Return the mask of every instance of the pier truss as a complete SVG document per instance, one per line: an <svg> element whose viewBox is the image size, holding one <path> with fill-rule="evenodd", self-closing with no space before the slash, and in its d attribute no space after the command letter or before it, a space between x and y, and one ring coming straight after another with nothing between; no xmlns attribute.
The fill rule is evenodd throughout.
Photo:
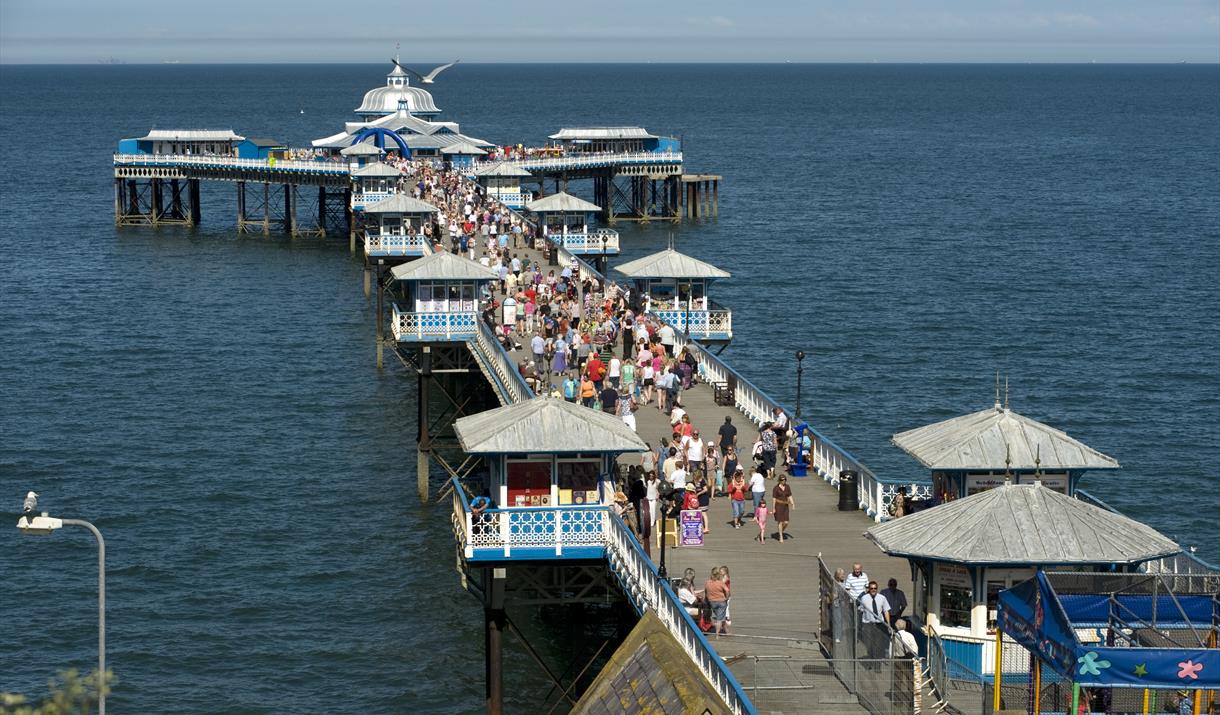
<svg viewBox="0 0 1220 715"><path fill-rule="evenodd" d="M608 224L624 221L649 222L718 217L720 175L684 175L680 165L659 167L653 166L615 165L573 169L543 165L532 167L526 164L533 177L522 182L537 181L537 197L545 196L551 188L553 193L567 191L571 182L591 181L593 202L602 208L600 218Z"/></svg>

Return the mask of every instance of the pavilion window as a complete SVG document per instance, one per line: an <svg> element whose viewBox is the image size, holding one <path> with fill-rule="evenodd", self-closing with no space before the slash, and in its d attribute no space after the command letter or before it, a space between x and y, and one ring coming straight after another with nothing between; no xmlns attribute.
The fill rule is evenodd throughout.
<svg viewBox="0 0 1220 715"><path fill-rule="evenodd" d="M942 585L940 591L940 611L938 615L941 623L946 626L953 627L962 627L969 628L971 624L971 612L973 604L972 590L959 587Z"/></svg>
<svg viewBox="0 0 1220 715"><path fill-rule="evenodd" d="M550 506L550 498L552 475L551 460L509 460L506 466L507 488L508 502L500 506L514 507L537 506Z"/></svg>
<svg viewBox="0 0 1220 715"><path fill-rule="evenodd" d="M558 500L560 504L599 503L601 496L599 491L598 476L600 471L598 462L592 461L560 461L558 465Z"/></svg>

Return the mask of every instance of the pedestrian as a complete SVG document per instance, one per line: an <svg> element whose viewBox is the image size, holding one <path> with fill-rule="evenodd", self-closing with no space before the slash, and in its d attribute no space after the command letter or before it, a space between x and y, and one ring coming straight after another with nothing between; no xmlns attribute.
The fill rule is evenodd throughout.
<svg viewBox="0 0 1220 715"><path fill-rule="evenodd" d="M845 578L843 584L845 589L849 594L853 601L858 601L865 592L869 581L868 575L863 571L861 563L854 563L852 569L851 575Z"/></svg>
<svg viewBox="0 0 1220 715"><path fill-rule="evenodd" d="M776 464L777 448L776 433L771 429L772 423L769 422L764 424L760 431L759 441L761 444L761 455L763 463L763 473L766 478L772 478Z"/></svg>
<svg viewBox="0 0 1220 715"><path fill-rule="evenodd" d="M711 488L705 474L696 472L691 488L697 499L697 507L700 512L703 527L703 531L706 533L710 531L708 520L708 510L710 505L711 495Z"/></svg>
<svg viewBox="0 0 1220 715"><path fill-rule="evenodd" d="M713 502L717 496L724 493L726 484L722 464L722 458L719 449L713 441L707 440L706 445L705 472L710 475L709 479L711 483L710 498Z"/></svg>
<svg viewBox="0 0 1220 715"><path fill-rule="evenodd" d="M785 539L785 534L790 518L790 512L794 505L794 500L791 488L788 484L787 475L781 474L778 483L773 490L772 495L774 502L774 517L778 527L778 542L783 543Z"/></svg>
<svg viewBox="0 0 1220 715"><path fill-rule="evenodd" d="M724 422L719 429L719 439L720 447L723 452L727 452L730 447L736 447L737 441L737 429L732 423L732 416L726 416Z"/></svg>
<svg viewBox="0 0 1220 715"><path fill-rule="evenodd" d="M721 567L714 567L711 571L709 579L704 584L704 598L711 610L712 629L718 639L722 633L727 633L725 626L727 619L727 611L728 601L731 594L728 583L724 578L724 574Z"/></svg>
<svg viewBox="0 0 1220 715"><path fill-rule="evenodd" d="M887 583L887 588L880 591L881 595L885 597L890 606L891 614L891 623L895 623L903 616L905 611L908 606L908 602L904 592L898 588L898 583L896 578L890 578Z"/></svg>
<svg viewBox="0 0 1220 715"><path fill-rule="evenodd" d="M635 414L636 408L636 404L634 399L628 392L623 391L618 400L618 413L623 423L629 427L633 432L637 431L637 426Z"/></svg>
<svg viewBox="0 0 1220 715"><path fill-rule="evenodd" d="M728 491L731 507L732 521L734 528L740 529L744 513L745 494L747 487L744 477L743 470L738 466L728 487Z"/></svg>
<svg viewBox="0 0 1220 715"><path fill-rule="evenodd" d="M858 606L861 616L861 627L860 638L866 649L869 661L877 661L885 658L889 639L889 605L884 596L880 595L876 581L869 581L864 595L858 600ZM879 667L880 663L866 663L865 667Z"/></svg>
<svg viewBox="0 0 1220 715"><path fill-rule="evenodd" d="M754 519L758 525L760 530L759 534L756 538L761 544L765 544L766 536L766 528L768 517L768 510L765 497L759 499L759 501L755 508Z"/></svg>
<svg viewBox="0 0 1220 715"><path fill-rule="evenodd" d="M753 506L756 512L766 493L766 487L764 475L760 467L756 462L749 481Z"/></svg>

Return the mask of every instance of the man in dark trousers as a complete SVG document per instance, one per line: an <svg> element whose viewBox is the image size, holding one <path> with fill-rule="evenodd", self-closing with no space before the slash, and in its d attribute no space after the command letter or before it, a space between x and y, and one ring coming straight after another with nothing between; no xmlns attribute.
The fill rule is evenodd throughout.
<svg viewBox="0 0 1220 715"><path fill-rule="evenodd" d="M898 588L898 583L896 579L890 578L887 584L887 588L880 591L880 594L885 597L890 607L890 624L893 625L898 619L902 618L908 605L907 599L904 592Z"/></svg>
<svg viewBox="0 0 1220 715"><path fill-rule="evenodd" d="M737 431L736 427L732 425L732 420L731 416L726 416L724 424L719 427L719 442L722 454L730 446L736 446L737 436Z"/></svg>

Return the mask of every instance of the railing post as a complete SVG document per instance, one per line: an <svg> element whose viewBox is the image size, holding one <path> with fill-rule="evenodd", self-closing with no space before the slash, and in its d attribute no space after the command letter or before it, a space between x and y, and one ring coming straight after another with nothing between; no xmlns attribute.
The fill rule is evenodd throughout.
<svg viewBox="0 0 1220 715"><path fill-rule="evenodd" d="M562 556L562 516L565 510L559 509L554 509L554 526L555 552L556 556Z"/></svg>

